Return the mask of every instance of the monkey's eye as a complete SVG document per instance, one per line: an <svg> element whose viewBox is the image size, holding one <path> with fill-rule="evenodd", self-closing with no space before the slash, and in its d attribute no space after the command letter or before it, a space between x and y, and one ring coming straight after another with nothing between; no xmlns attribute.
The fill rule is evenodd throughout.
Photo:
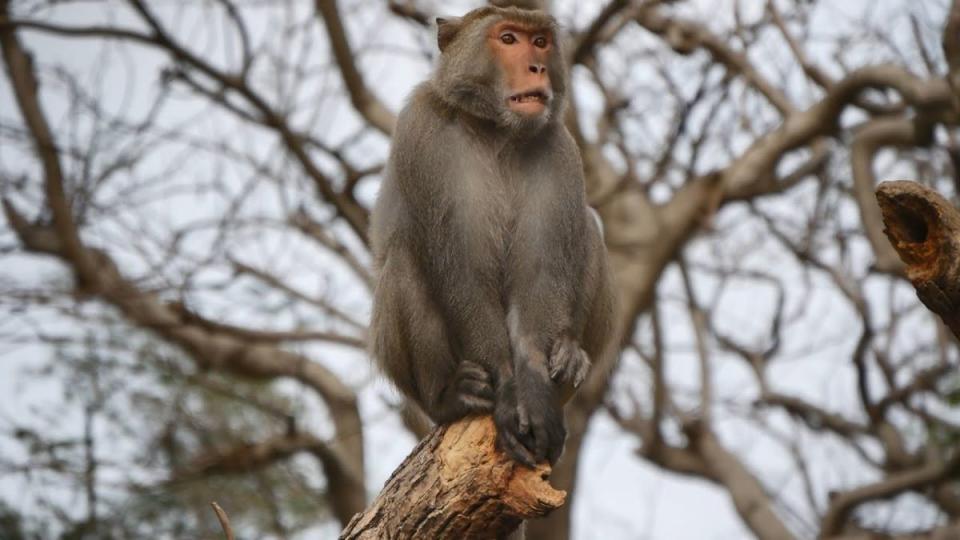
<svg viewBox="0 0 960 540"><path fill-rule="evenodd" d="M517 38L511 33L504 33L500 35L500 39L504 44L511 45L517 42Z"/></svg>
<svg viewBox="0 0 960 540"><path fill-rule="evenodd" d="M535 46L542 49L547 47L548 42L545 36L537 36L534 40L533 42L534 46Z"/></svg>

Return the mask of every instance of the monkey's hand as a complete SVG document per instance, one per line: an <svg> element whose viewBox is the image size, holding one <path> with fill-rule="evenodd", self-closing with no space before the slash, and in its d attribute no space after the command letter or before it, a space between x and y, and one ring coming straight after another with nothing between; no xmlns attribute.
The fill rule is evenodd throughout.
<svg viewBox="0 0 960 540"><path fill-rule="evenodd" d="M584 381L588 373L591 363L588 356L577 341L568 336L564 335L554 341L548 361L548 367L551 379L562 387L571 384L574 389L578 388Z"/></svg>
<svg viewBox="0 0 960 540"><path fill-rule="evenodd" d="M451 381L442 394L439 409L438 420L442 423L450 422L472 414L488 414L494 411L494 393L489 372L477 363L463 360L459 365Z"/></svg>
<svg viewBox="0 0 960 540"><path fill-rule="evenodd" d="M497 429L497 445L513 459L530 467L546 459L553 465L561 455L566 435L560 397L545 368L522 365L517 368L512 380L504 382L498 390L494 413L494 419Z"/></svg>

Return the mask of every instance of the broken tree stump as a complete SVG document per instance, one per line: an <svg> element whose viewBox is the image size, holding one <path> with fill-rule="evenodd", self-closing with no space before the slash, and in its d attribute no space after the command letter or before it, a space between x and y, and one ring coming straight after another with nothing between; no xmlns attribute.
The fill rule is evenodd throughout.
<svg viewBox="0 0 960 540"><path fill-rule="evenodd" d="M960 340L960 211L938 193L917 183L908 181L893 181L880 184L876 194L881 210L887 236L906 266L906 276L914 286L920 299L928 308L939 316L956 337Z"/></svg>
<svg viewBox="0 0 960 540"><path fill-rule="evenodd" d="M492 417L466 418L450 425L436 428L420 443L394 472L374 502L363 512L355 516L340 535L341 540L452 538L459 540L503 538L516 529L524 519L543 517L563 504L567 493L553 489L547 481L551 468L545 462L533 470L515 462L494 447L496 433Z"/></svg>

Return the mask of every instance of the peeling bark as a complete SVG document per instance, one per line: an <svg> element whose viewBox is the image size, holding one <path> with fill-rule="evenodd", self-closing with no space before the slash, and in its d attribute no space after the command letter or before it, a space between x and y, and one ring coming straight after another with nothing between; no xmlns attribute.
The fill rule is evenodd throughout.
<svg viewBox="0 0 960 540"><path fill-rule="evenodd" d="M340 535L341 540L393 538L456 538L461 540L503 538L517 528L523 520L544 516L564 503L566 493L552 488L547 481L551 468L546 463L532 469L516 463L494 447L495 428L491 417L463 419L448 426L439 427L420 443L394 472L375 501L363 512L356 515Z"/></svg>
<svg viewBox="0 0 960 540"><path fill-rule="evenodd" d="M939 316L956 337L960 340L960 212L943 197L936 192L917 183L906 181L895 181L882 183L876 191L885 226L885 233L901 258L907 266L906 275L916 289L918 297L928 308Z"/></svg>

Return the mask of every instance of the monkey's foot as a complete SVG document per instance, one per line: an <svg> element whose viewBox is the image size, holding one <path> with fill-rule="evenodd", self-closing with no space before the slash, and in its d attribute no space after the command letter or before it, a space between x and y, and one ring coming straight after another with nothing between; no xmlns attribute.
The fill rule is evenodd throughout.
<svg viewBox="0 0 960 540"><path fill-rule="evenodd" d="M566 434L561 402L557 391L545 370L530 369L529 365L519 364L516 368L514 379L502 385L498 390L494 414L494 419L497 429L497 446L516 461L531 467L545 459L554 464L562 453Z"/></svg>
<svg viewBox="0 0 960 540"><path fill-rule="evenodd" d="M561 385L572 384L573 388L578 388L585 379L591 366L589 358L585 351L580 347L578 342L567 336L561 336L555 340L548 361L548 367L551 379Z"/></svg>
<svg viewBox="0 0 960 540"><path fill-rule="evenodd" d="M474 362L462 361L459 365L445 397L445 404L452 414L446 415L455 418L475 414L488 414L494 411L494 392L489 374L486 369Z"/></svg>

